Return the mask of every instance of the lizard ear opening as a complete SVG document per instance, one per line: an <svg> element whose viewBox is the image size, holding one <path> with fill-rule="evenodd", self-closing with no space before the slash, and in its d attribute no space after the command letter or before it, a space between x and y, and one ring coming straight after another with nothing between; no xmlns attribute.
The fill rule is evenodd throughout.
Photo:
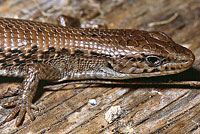
<svg viewBox="0 0 200 134"><path fill-rule="evenodd" d="M109 62L107 62L107 67L110 69L114 70L114 69L111 63Z"/></svg>

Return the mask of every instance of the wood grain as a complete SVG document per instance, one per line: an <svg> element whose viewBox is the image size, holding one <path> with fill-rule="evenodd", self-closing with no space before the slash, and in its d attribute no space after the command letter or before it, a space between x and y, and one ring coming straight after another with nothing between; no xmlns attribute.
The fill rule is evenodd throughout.
<svg viewBox="0 0 200 134"><path fill-rule="evenodd" d="M93 84L89 85L84 84L80 85L69 85L58 91L44 90L43 86L51 83L41 81L36 98L35 99L35 104L40 107L40 111L36 112L37 118L32 122L26 115L23 125L17 128L14 125L15 119L1 126L0 127L0 133L66 133L75 134L114 133L136 133L140 134L157 133L173 133L182 134L189 133L196 134L200 133L200 89L184 87L152 86L110 85L97 85ZM82 21L94 20L94 21L106 23L109 28L131 28L143 30L151 30L162 31L168 34L178 43L189 48L194 52L196 59L193 68L180 74L163 77L140 79L129 81L152 81L156 82L163 81L200 81L200 28L200 2L197 0L165 0L161 1L155 0L142 0L138 1L134 0L124 0L112 1L106 0L98 1L94 0L89 1L85 0L80 1L76 0L71 1L53 0L44 0L40 1L34 0L0 0L0 16L9 17L16 17L26 19L30 19L38 21L43 21L51 23L56 23L56 17L62 14L69 15L78 18ZM123 112L120 116L111 123L108 123L105 119L105 112L112 106L120 106ZM0 92L6 91L8 87L14 88L23 79L9 78L1 77ZM165 24L149 27L149 23L164 21L172 17L176 13L179 15L172 21ZM2 120L11 109L6 109L0 108L0 120ZM97 106L92 106L87 102L91 99L97 100Z"/></svg>

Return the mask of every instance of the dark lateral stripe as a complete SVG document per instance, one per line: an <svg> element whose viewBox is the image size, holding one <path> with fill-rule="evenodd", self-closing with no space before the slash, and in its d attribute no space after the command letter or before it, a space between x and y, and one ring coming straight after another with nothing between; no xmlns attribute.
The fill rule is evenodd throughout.
<svg viewBox="0 0 200 134"><path fill-rule="evenodd" d="M13 50L9 50L9 52L18 54L22 53L22 51L15 49Z"/></svg>
<svg viewBox="0 0 200 134"><path fill-rule="evenodd" d="M55 48L53 47L49 47L49 52L55 52Z"/></svg>
<svg viewBox="0 0 200 134"><path fill-rule="evenodd" d="M37 46L33 46L32 49L29 50L28 53L33 54L38 50L38 47Z"/></svg>
<svg viewBox="0 0 200 134"><path fill-rule="evenodd" d="M110 55L104 54L99 54L95 52L92 51L91 54L91 56L100 57L105 57L110 58L114 56Z"/></svg>
<svg viewBox="0 0 200 134"><path fill-rule="evenodd" d="M74 53L74 55L79 55L84 56L84 52L80 51L81 50L76 50Z"/></svg>
<svg viewBox="0 0 200 134"><path fill-rule="evenodd" d="M64 48L61 50L61 53L69 53L69 50L68 50Z"/></svg>
<svg viewBox="0 0 200 134"><path fill-rule="evenodd" d="M100 57L102 55L92 51L91 54L93 56L99 56Z"/></svg>
<svg viewBox="0 0 200 134"><path fill-rule="evenodd" d="M51 53L48 51L45 52L42 52L43 55L47 55Z"/></svg>

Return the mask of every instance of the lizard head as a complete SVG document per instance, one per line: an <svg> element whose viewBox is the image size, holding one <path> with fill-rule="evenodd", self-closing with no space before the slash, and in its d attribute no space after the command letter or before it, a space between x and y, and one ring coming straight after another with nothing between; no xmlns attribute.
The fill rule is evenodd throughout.
<svg viewBox="0 0 200 134"><path fill-rule="evenodd" d="M161 32L152 32L140 31L136 30L132 31L130 29L128 36L121 37L119 42L115 49L118 53L116 57L109 61L108 60L110 70L105 72L113 72L113 77L120 78L126 78L147 77L165 75L173 74L181 72L191 67L195 59L193 53L188 49L182 46L177 44L169 37L165 34Z"/></svg>

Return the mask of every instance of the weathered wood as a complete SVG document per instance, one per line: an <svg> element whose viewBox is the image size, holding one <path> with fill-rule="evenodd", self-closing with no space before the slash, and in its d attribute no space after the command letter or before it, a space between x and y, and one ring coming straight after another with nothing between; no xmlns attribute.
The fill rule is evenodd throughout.
<svg viewBox="0 0 200 134"><path fill-rule="evenodd" d="M175 87L157 86L157 87L117 85L92 85L84 84L75 86L71 85L67 86L60 90L56 91L47 91L41 88L48 83L41 82L35 101L40 110L37 114L37 118L32 122L27 115L21 127L14 127L15 119L1 126L0 127L0 133L68 133L75 134L113 133L139 133L143 134L150 133L191 133L195 134L200 133L200 89L184 87L183 88ZM75 0L71 1L45 0L40 1L38 0L0 0L0 16L15 17L55 23L56 16L63 14L79 18L82 20L99 20L107 23L109 28L130 28L150 30L162 31L170 35L176 42L189 48L194 52L196 59L193 68L180 74L156 78L139 79L139 81L184 81L193 80L200 81L200 21L200 2L197 0L165 0L161 1L155 0L122 0L114 1L104 0L99 2L97 1ZM105 119L105 112L112 106L120 106L122 110L122 115L111 123L108 123ZM0 92L6 91L8 87L13 88L17 86L16 79L6 79L1 76ZM0 120L4 120L3 119L9 110L0 108ZM98 106L92 106L87 102L91 99L96 99ZM152 26L148 25L156 22L162 22L163 20L168 23ZM167 22L174 14L177 15L173 20Z"/></svg>

